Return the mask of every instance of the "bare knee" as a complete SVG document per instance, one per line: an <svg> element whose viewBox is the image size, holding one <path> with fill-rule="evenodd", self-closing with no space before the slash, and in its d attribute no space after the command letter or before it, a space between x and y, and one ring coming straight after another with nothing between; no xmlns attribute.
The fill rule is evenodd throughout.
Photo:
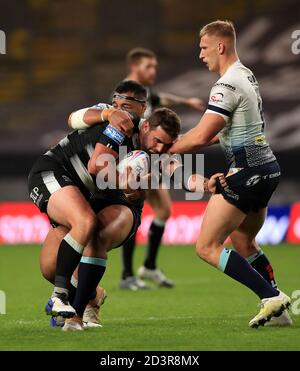
<svg viewBox="0 0 300 371"><path fill-rule="evenodd" d="M107 253L109 250L111 245L111 241L109 239L105 238L101 238L101 235L97 235L99 236L94 236L91 242L85 247L84 252L84 256L88 257L92 257L104 259L107 259Z"/></svg>
<svg viewBox="0 0 300 371"><path fill-rule="evenodd" d="M81 215L78 215L72 224L72 234L77 241L83 245L86 245L91 238L97 228L98 224L98 220L96 216L93 212L89 212Z"/></svg>
<svg viewBox="0 0 300 371"><path fill-rule="evenodd" d="M171 208L170 206L166 206L168 207L156 208L153 210L155 219L157 219L163 221L167 221L169 218L171 214Z"/></svg>

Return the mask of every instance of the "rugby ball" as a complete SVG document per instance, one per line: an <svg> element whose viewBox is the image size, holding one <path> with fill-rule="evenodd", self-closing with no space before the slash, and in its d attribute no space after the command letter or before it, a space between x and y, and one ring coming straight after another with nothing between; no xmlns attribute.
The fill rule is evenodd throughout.
<svg viewBox="0 0 300 371"><path fill-rule="evenodd" d="M144 176L150 172L150 159L149 155L145 152L141 150L135 150L130 152L119 162L118 167L118 171L122 174L126 172L126 170L129 166L132 170L134 175L137 176Z"/></svg>

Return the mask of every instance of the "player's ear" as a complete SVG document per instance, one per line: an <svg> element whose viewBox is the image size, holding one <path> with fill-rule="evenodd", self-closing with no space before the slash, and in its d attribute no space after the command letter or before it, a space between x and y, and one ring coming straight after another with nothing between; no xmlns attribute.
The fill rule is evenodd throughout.
<svg viewBox="0 0 300 371"><path fill-rule="evenodd" d="M144 120L142 127L143 132L146 133L150 130L150 124L148 120Z"/></svg>
<svg viewBox="0 0 300 371"><path fill-rule="evenodd" d="M220 55L224 54L225 50L225 46L224 43L219 43L218 46L218 51Z"/></svg>

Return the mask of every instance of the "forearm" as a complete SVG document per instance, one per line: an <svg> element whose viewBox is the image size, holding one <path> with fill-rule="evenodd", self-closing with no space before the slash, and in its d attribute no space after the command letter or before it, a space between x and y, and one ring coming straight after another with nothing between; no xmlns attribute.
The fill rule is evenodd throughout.
<svg viewBox="0 0 300 371"><path fill-rule="evenodd" d="M209 113L205 113L198 124L184 135L170 148L169 153L180 153L191 152L210 145L218 143L218 133L223 129L225 125L225 121L221 116L214 114Z"/></svg>
<svg viewBox="0 0 300 371"><path fill-rule="evenodd" d="M101 122L107 121L114 110L113 108L98 109L90 108L86 108L73 112L69 117L68 122L68 126L73 129L85 129Z"/></svg>
<svg viewBox="0 0 300 371"><path fill-rule="evenodd" d="M176 142L173 145L170 149L169 153L183 153L192 152L198 150L203 147L209 145L210 141L205 139L197 134L194 129L191 129Z"/></svg>
<svg viewBox="0 0 300 371"><path fill-rule="evenodd" d="M181 105L179 104L187 105L188 103L188 99L183 97L178 96L173 94L165 93L159 93L160 103L163 107L164 106Z"/></svg>

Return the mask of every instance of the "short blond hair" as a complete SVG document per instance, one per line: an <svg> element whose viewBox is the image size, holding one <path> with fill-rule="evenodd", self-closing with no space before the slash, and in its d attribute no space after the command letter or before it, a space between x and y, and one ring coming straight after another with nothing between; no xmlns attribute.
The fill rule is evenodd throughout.
<svg viewBox="0 0 300 371"><path fill-rule="evenodd" d="M226 20L224 21L218 20L207 24L201 29L199 34L200 38L204 36L205 35L210 35L208 36L215 35L225 37L230 39L235 43L236 39L236 35L235 28L233 22Z"/></svg>

